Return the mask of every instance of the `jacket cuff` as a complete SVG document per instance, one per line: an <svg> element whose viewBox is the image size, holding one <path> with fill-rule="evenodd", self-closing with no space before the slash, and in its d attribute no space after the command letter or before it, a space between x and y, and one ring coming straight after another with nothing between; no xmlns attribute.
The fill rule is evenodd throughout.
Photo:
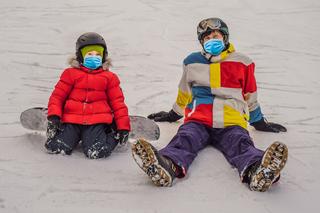
<svg viewBox="0 0 320 213"><path fill-rule="evenodd" d="M128 117L124 117L116 120L115 123L116 121L117 130L125 130L130 131L131 129L130 124L130 120L129 115Z"/></svg>
<svg viewBox="0 0 320 213"><path fill-rule="evenodd" d="M250 118L249 123L251 124L255 122L259 121L263 118L263 114L262 114L260 106L258 107L254 110L250 112Z"/></svg>
<svg viewBox="0 0 320 213"><path fill-rule="evenodd" d="M177 114L183 117L184 115L184 111L175 103L173 106L172 110Z"/></svg>

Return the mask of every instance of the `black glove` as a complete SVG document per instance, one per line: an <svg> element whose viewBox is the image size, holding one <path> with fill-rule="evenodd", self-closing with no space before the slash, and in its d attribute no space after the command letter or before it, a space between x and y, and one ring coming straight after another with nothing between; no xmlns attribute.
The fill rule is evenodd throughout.
<svg viewBox="0 0 320 213"><path fill-rule="evenodd" d="M61 124L60 117L55 115L53 115L46 118L48 119L47 132L46 130L47 139L50 140L56 135L59 130L61 130Z"/></svg>
<svg viewBox="0 0 320 213"><path fill-rule="evenodd" d="M114 138L118 144L122 146L126 144L128 140L129 136L129 131L127 130L117 130L114 135Z"/></svg>
<svg viewBox="0 0 320 213"><path fill-rule="evenodd" d="M281 125L276 123L268 122L266 119L262 118L262 119L258 121L251 124L255 129L259 131L272 132L278 133L279 132L285 132L288 130L285 127Z"/></svg>
<svg viewBox="0 0 320 213"><path fill-rule="evenodd" d="M172 110L171 110L168 112L163 111L156 113L150 114L148 117L148 118L158 122L163 122L165 121L170 122L174 122L182 118L184 116L181 116Z"/></svg>

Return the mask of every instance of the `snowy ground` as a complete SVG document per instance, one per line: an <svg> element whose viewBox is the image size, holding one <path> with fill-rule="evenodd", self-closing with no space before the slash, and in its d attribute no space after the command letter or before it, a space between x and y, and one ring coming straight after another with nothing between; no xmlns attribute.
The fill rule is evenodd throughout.
<svg viewBox="0 0 320 213"><path fill-rule="evenodd" d="M320 2L316 0L227 0L223 1L209 0L116 0L31 0L1 0L0 5L0 127L0 212L140 212L295 212L319 210L320 146L319 142L320 130L320 56L319 52L320 44ZM260 93L259 97L264 113L269 120L282 123L288 128L288 133L281 134L263 133L250 130L258 148L265 149L272 141L279 140L285 142L290 150L288 165L283 172L281 182L266 193L251 192L240 182L236 171L230 167L221 154L211 147L202 151L191 167L189 175L170 188L155 188L135 164L129 151L114 154L107 160L89 160L77 149L72 156L59 156L46 154L43 147L44 135L28 132L19 125L19 113L32 106L45 106L51 91L66 63L67 57L74 52L75 40L82 32L95 31L103 35L108 42L109 51L114 63L113 71L119 74L130 113L144 115L161 110L169 110L175 99L178 81L182 72L182 60L189 53L200 49L196 37L196 25L202 18L219 16L229 24L231 39L237 50L248 54L257 64L256 74ZM179 124L160 124L162 133L159 141L153 143L158 148L165 146L174 134Z"/></svg>

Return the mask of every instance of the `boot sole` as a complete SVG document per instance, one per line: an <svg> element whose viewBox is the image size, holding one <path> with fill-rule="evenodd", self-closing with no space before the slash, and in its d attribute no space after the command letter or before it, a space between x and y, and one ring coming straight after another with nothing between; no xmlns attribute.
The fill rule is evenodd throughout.
<svg viewBox="0 0 320 213"><path fill-rule="evenodd" d="M148 142L143 139L138 139L135 144L132 145L132 155L135 161L138 165L149 177L153 183L157 186L165 187L169 187L172 186L172 178L168 171L165 169L160 165L156 155L152 147Z"/></svg>
<svg viewBox="0 0 320 213"><path fill-rule="evenodd" d="M253 180L254 178L253 185L251 182L250 186L250 189L256 191L261 191L263 192L268 190L280 174L280 172L284 167L287 161L288 155L288 149L286 145L280 142L275 142L269 146L266 151L262 159L261 166L260 164L261 169L258 173L254 175ZM270 170L274 174L273 179L267 178L264 175L263 169L264 170Z"/></svg>

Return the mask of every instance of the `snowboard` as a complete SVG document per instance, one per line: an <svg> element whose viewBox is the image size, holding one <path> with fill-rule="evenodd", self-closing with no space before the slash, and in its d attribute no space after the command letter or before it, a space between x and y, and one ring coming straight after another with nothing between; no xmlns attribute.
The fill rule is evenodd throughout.
<svg viewBox="0 0 320 213"><path fill-rule="evenodd" d="M135 139L142 138L149 140L158 140L160 136L160 129L158 125L154 121L142 116L130 115L130 119L131 129L129 136L129 138ZM23 127L30 130L41 131L46 131L47 125L47 108L41 107L35 107L26 110L21 113L20 118L20 122Z"/></svg>

